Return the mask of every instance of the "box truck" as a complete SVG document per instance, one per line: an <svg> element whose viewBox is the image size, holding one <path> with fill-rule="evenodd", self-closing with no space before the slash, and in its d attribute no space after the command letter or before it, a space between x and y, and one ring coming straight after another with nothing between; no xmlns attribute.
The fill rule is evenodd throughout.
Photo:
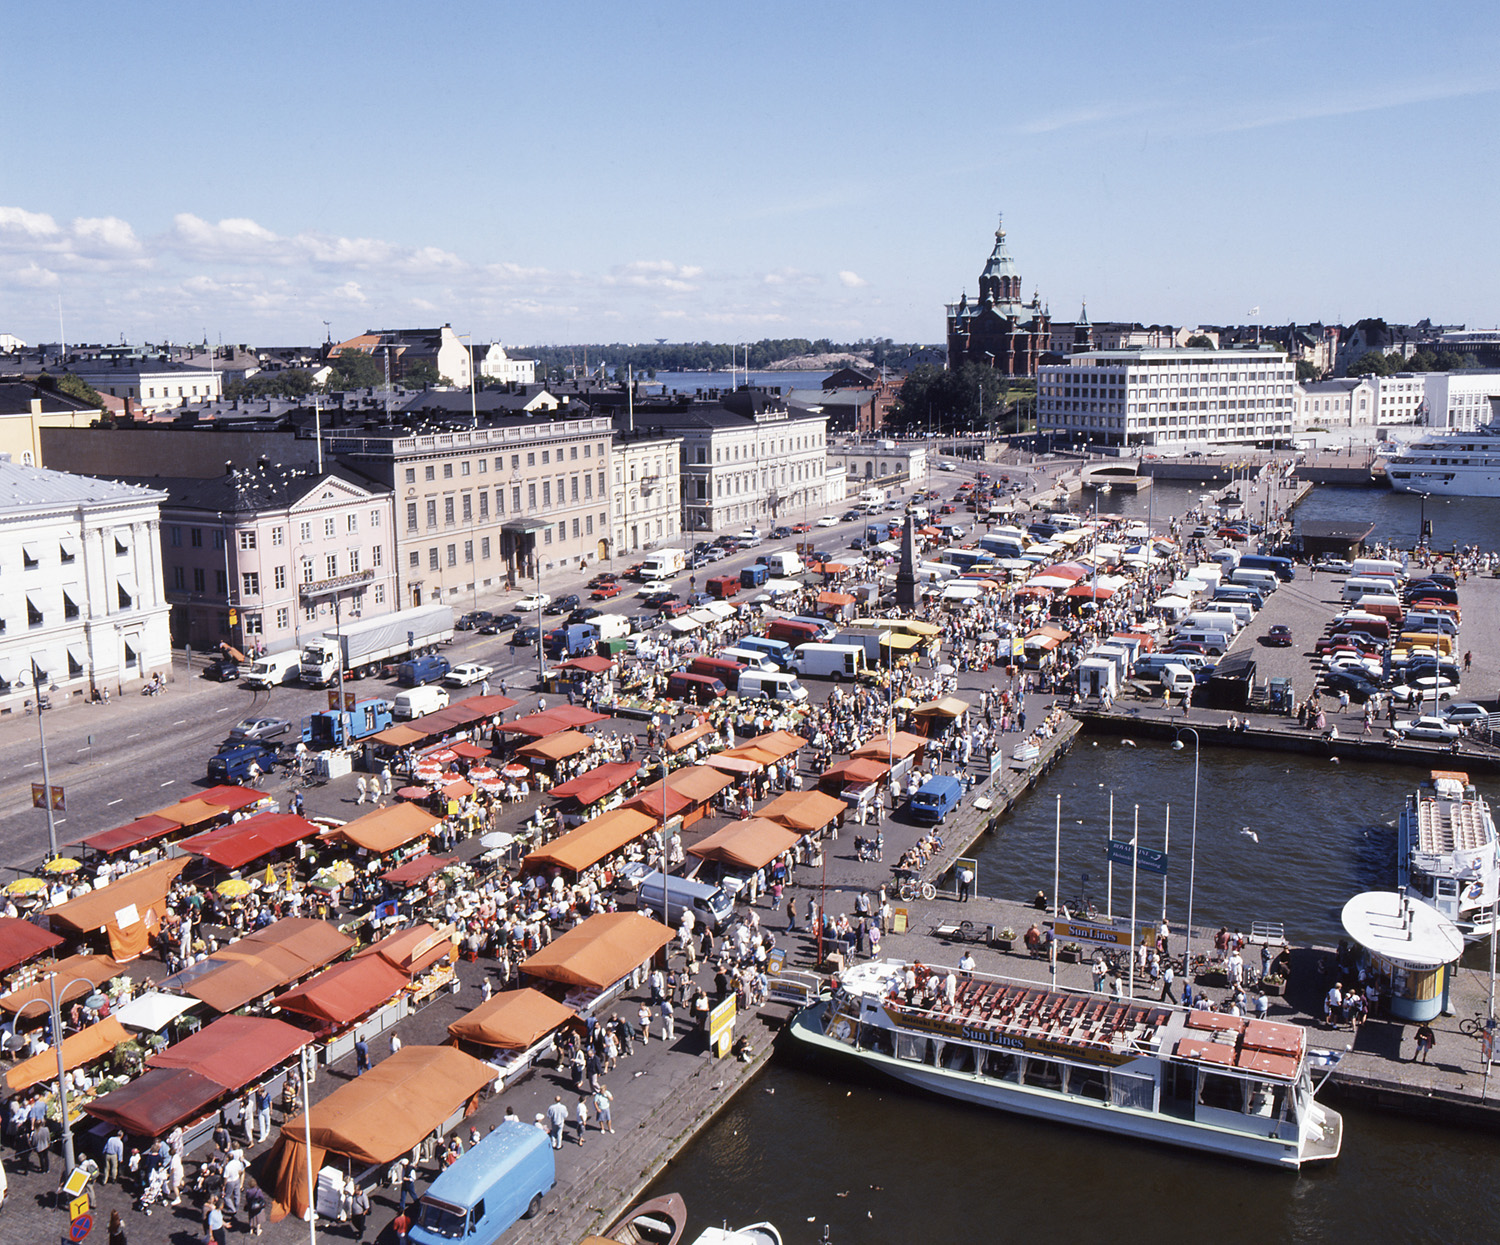
<svg viewBox="0 0 1500 1245"><path fill-rule="evenodd" d="M324 686L334 681L341 668L346 678L368 677L377 673L383 665L434 651L437 645L452 640L455 615L450 607L438 605L418 607L349 623L305 643L298 668L302 682L314 686Z"/></svg>

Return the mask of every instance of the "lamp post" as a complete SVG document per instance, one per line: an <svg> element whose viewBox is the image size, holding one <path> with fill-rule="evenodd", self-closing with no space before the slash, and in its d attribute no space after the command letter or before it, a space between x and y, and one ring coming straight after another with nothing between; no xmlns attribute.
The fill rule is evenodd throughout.
<svg viewBox="0 0 1500 1245"><path fill-rule="evenodd" d="M52 1023L53 1044L57 1059L57 1072L59 1103L59 1113L62 1129L64 1172L70 1175L76 1165L71 1126L69 1119L65 1061L62 1047L63 1033L56 973L51 971L48 975L49 999L33 999L16 1012L16 1022L32 1003L41 1002L48 1004ZM88 978L73 978L63 985L63 991L80 980L92 987L96 984Z"/></svg>
<svg viewBox="0 0 1500 1245"><path fill-rule="evenodd" d="M43 701L45 680L33 659L31 663L33 690L36 706L39 736L44 806L46 814L49 844L49 860L57 858L59 851L50 777L50 772L45 738Z"/></svg>
<svg viewBox="0 0 1500 1245"><path fill-rule="evenodd" d="M1195 740L1193 809L1190 842L1190 870L1187 925L1185 941L1183 979L1185 1001L1187 993L1191 988L1191 941L1193 929L1193 917L1198 811L1200 740L1197 730L1191 727L1178 728L1178 736L1173 745L1174 749L1180 749L1184 746L1180 738L1183 733L1191 734Z"/></svg>
<svg viewBox="0 0 1500 1245"><path fill-rule="evenodd" d="M663 904L662 915L664 923L670 925L669 912L669 870L667 824L668 819L666 778L668 773L668 768L663 757L653 752L644 755L640 766L637 771L637 776L644 784L653 769L660 769L662 789L661 796L662 803L661 814L660 842L663 889Z"/></svg>

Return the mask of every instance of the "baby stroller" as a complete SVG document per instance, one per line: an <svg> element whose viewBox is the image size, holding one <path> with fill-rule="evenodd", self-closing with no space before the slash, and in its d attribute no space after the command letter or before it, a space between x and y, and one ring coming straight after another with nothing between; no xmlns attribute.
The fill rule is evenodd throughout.
<svg viewBox="0 0 1500 1245"><path fill-rule="evenodd" d="M163 1200L168 1186L169 1170L165 1165L157 1164L149 1174L136 1205L136 1210L142 1210L149 1217L151 1213L151 1208Z"/></svg>

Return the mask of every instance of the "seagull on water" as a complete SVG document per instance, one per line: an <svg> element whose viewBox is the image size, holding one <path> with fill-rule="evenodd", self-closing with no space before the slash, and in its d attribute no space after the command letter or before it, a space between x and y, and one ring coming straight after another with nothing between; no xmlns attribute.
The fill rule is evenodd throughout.
<svg viewBox="0 0 1500 1245"><path fill-rule="evenodd" d="M1253 841L1257 843L1259 842L1258 834L1248 826L1241 828L1240 833L1245 836L1249 837Z"/></svg>

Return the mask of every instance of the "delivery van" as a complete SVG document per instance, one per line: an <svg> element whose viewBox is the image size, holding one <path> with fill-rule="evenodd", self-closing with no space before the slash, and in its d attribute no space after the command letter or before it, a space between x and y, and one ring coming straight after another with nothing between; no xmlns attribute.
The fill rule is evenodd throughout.
<svg viewBox="0 0 1500 1245"><path fill-rule="evenodd" d="M708 704L727 695L727 689L724 683L716 677L700 674L679 672L669 676L666 693L669 698L700 704Z"/></svg>
<svg viewBox="0 0 1500 1245"><path fill-rule="evenodd" d="M802 573L804 566L797 552L776 552L768 555L765 559L771 574L780 577L794 576Z"/></svg>
<svg viewBox="0 0 1500 1245"><path fill-rule="evenodd" d="M1342 589L1342 599L1346 601L1357 601L1360 597L1368 595L1394 595L1394 588L1390 579L1366 576L1352 576L1345 580Z"/></svg>
<svg viewBox="0 0 1500 1245"><path fill-rule="evenodd" d="M1218 630L1225 632L1231 639L1241 628L1237 618L1226 611L1217 611L1202 609L1196 611L1183 620L1178 632L1183 629Z"/></svg>
<svg viewBox="0 0 1500 1245"><path fill-rule="evenodd" d="M792 651L791 645L781 640L751 635L742 637L736 644L736 648L761 653L771 658L783 670L789 669Z"/></svg>
<svg viewBox="0 0 1500 1245"><path fill-rule="evenodd" d="M300 666L300 651L294 649L278 653L264 655L254 660L247 669L242 669L241 676L251 686L265 688L292 683L297 680Z"/></svg>
<svg viewBox="0 0 1500 1245"><path fill-rule="evenodd" d="M720 680L729 691L737 691L740 674L748 667L737 661L720 657L712 657L698 656L689 663L687 673L708 676Z"/></svg>
<svg viewBox="0 0 1500 1245"><path fill-rule="evenodd" d="M866 672L864 647L858 645L818 643L805 643L798 646L793 657L793 667L802 677L825 677L837 682L847 679L853 681Z"/></svg>
<svg viewBox="0 0 1500 1245"><path fill-rule="evenodd" d="M1377 576L1397 579L1398 581L1403 578L1403 569L1401 563L1393 560L1381 559L1355 558L1351 565L1351 574L1357 576Z"/></svg>
<svg viewBox="0 0 1500 1245"><path fill-rule="evenodd" d="M418 1201L408 1239L414 1245L492 1245L520 1218L533 1218L541 1209L544 1197L556 1184L555 1159L548 1134L532 1125L513 1120L501 1122L451 1166L441 1172Z"/></svg>
<svg viewBox="0 0 1500 1245"><path fill-rule="evenodd" d="M392 700L392 717L399 720L407 720L446 708L450 702L449 692L444 687L435 685L424 685L399 692Z"/></svg>
<svg viewBox="0 0 1500 1245"><path fill-rule="evenodd" d="M935 824L941 823L949 813L961 803L964 789L962 784L956 777L948 775L937 775L928 779L910 800L909 809L914 820Z"/></svg>
<svg viewBox="0 0 1500 1245"><path fill-rule="evenodd" d="M718 655L722 659L734 662L749 669L771 673L779 672L781 668L772 658L763 652L737 647L722 649Z"/></svg>
<svg viewBox="0 0 1500 1245"><path fill-rule="evenodd" d="M721 928L733 913L732 899L722 888L703 882L671 875L664 881L660 871L646 875L637 893L637 906L660 914L665 922L675 927L679 924L684 910L692 910L696 922L711 929Z"/></svg>
<svg viewBox="0 0 1500 1245"><path fill-rule="evenodd" d="M819 630L815 625L798 621L787 617L774 619L767 629L767 637L783 641L790 646L794 646L810 642L818 642L820 638Z"/></svg>
<svg viewBox="0 0 1500 1245"><path fill-rule="evenodd" d="M747 670L740 675L738 693L741 699L763 698L788 702L800 702L808 699L808 693L794 675L785 673L771 673Z"/></svg>
<svg viewBox="0 0 1500 1245"><path fill-rule="evenodd" d="M1202 645L1206 652L1214 656L1220 656L1227 651L1230 645L1230 637L1222 631L1182 628L1175 633L1175 639L1188 643Z"/></svg>

